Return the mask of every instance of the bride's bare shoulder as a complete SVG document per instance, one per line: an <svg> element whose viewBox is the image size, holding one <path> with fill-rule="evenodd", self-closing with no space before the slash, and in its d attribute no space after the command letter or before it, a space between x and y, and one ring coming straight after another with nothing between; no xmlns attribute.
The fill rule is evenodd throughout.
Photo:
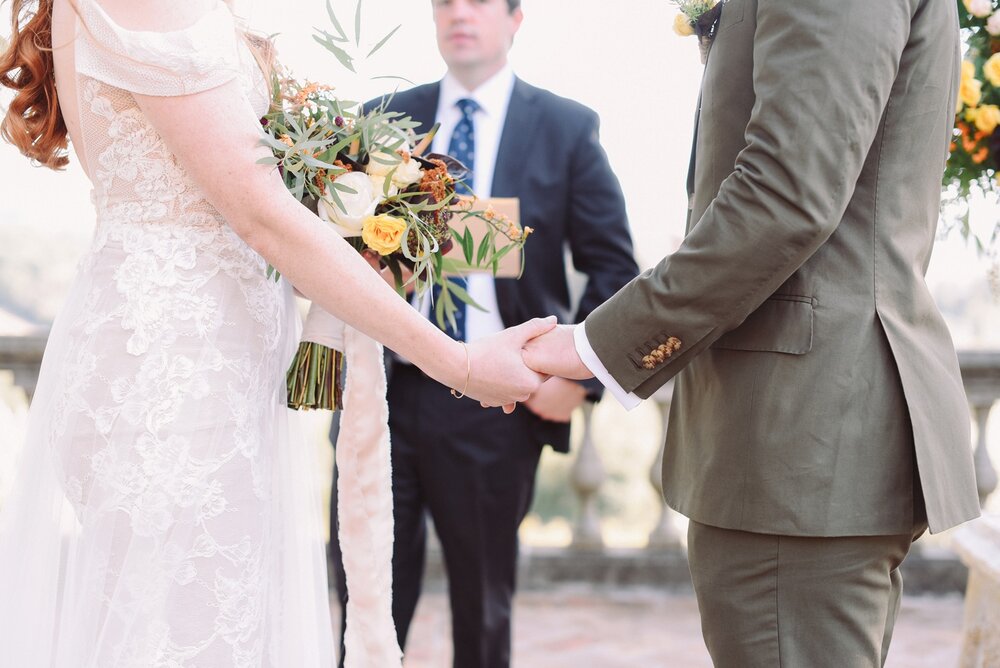
<svg viewBox="0 0 1000 668"><path fill-rule="evenodd" d="M98 5L118 26L127 30L140 31L168 32L188 28L208 12L220 4L220 0L184 0L179 2L175 0L70 0L75 3L88 2Z"/></svg>

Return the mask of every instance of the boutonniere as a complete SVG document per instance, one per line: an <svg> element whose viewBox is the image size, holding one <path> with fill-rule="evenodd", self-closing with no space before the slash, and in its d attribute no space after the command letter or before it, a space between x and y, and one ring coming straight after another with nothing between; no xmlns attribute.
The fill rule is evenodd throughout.
<svg viewBox="0 0 1000 668"><path fill-rule="evenodd" d="M674 21L674 31L681 36L697 36L700 50L702 63L706 63L709 50L716 33L724 2L719 0L672 0L678 7L680 11Z"/></svg>

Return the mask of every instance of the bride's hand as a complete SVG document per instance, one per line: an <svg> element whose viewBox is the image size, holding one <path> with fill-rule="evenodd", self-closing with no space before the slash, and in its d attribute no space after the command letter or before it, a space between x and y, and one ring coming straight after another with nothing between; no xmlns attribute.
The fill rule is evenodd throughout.
<svg viewBox="0 0 1000 668"><path fill-rule="evenodd" d="M543 319L535 319L473 343L468 344L469 364L469 381L465 394L488 407L503 406L506 413L510 413L516 403L526 401L548 377L528 369L522 358L522 350L527 342L551 330L557 324L554 316Z"/></svg>

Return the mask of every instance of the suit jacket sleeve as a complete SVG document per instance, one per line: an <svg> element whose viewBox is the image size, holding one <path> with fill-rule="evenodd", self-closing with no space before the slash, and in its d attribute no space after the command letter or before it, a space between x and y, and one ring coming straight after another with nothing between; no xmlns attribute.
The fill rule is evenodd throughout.
<svg viewBox="0 0 1000 668"><path fill-rule="evenodd" d="M600 304L612 296L640 272L636 263L628 222L624 197L618 180L610 166L606 153L599 142L599 117L588 110L570 160L570 177L568 239L574 267L588 277L573 322L580 323ZM588 399L598 400L604 390L599 381L592 380L581 383L586 387Z"/></svg>
<svg viewBox="0 0 1000 668"><path fill-rule="evenodd" d="M586 333L598 357L623 388L646 398L688 364L695 356L750 315L828 239L842 219L878 129L907 43L912 16L921 0L837 0L757 0L752 82L757 98L745 134L746 145L713 201L687 236L678 251L636 279L586 318ZM649 357L660 347L660 357Z"/></svg>

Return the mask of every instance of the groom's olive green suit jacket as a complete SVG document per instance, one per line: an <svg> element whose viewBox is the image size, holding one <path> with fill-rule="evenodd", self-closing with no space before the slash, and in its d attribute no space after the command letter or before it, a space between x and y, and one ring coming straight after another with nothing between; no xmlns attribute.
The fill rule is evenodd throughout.
<svg viewBox="0 0 1000 668"><path fill-rule="evenodd" d="M729 529L806 536L882 535L911 532L915 522L914 478L919 470L930 530L939 531L979 515L970 444L969 412L951 337L924 281L937 226L942 175L955 111L960 62L957 10L955 0L727 0L706 64L700 107L689 230L679 250L629 284L585 320L586 334L599 358L623 388L644 398L677 375L663 468L665 498L675 509L702 523Z"/></svg>

